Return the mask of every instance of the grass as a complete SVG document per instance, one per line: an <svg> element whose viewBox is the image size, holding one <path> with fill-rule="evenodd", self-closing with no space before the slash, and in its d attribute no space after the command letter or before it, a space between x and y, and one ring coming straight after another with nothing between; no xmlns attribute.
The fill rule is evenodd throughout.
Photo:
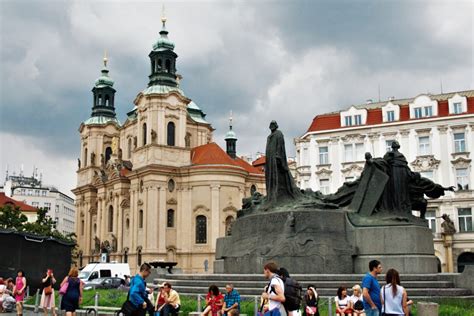
<svg viewBox="0 0 474 316"><path fill-rule="evenodd" d="M421 300L419 301L427 301L439 303L439 316L474 316L474 299L448 298L439 299L437 298ZM116 290L96 290L99 295L99 306L120 308L127 296L127 292ZM181 310L185 316L186 314L197 311L197 306L198 304L196 296L182 296L181 301L182 305ZM241 303L241 313L251 316L254 314L254 298L245 298ZM84 291L83 302L81 306L93 306L95 303L95 290ZM319 303L320 311L320 315L324 316L328 315L328 298L322 298ZM35 305L35 297L33 296L26 301L26 304ZM411 314L415 316L417 315L416 305L417 301L416 300ZM59 297L56 291L56 307L59 303ZM204 308L204 299L202 302L202 308ZM333 304L333 312L335 310Z"/></svg>

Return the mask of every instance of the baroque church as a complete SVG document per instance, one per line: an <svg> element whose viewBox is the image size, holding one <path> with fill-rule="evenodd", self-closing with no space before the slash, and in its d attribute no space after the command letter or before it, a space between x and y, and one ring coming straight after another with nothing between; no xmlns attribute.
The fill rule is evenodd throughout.
<svg viewBox="0 0 474 316"><path fill-rule="evenodd" d="M109 261L128 262L133 274L141 263L154 261L177 262L177 268L187 273L199 273L212 272L217 238L231 234L231 227L244 198L256 191L265 192L264 172L236 156L236 135L232 129L232 122L225 138L227 147L225 151L213 141L213 128L198 105L185 95L179 85L180 76L176 71L176 60L178 56L174 51L175 45L169 38L164 16L163 26L158 39L149 55L150 61L149 86L137 95L124 123L120 123L115 114L115 93L105 57L101 76L97 79L93 88L93 103L91 117L80 124L81 156L78 160L77 186L73 191L76 196L76 229L79 252L78 263L82 266L90 262L99 261L102 254L107 254Z"/></svg>

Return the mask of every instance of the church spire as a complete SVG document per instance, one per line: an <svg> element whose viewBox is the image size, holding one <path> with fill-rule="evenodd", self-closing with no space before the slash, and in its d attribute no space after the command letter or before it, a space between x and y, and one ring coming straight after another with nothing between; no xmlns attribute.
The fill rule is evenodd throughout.
<svg viewBox="0 0 474 316"><path fill-rule="evenodd" d="M167 19L165 15L164 5L163 8L161 21L162 23L162 30L159 32L160 36L157 41L153 46L153 50L150 52L149 56L151 63L151 73L149 76L149 82L148 86L161 85L176 87L178 86L176 70L176 59L178 56L174 51L175 45L168 37L168 33L166 26Z"/></svg>
<svg viewBox="0 0 474 316"><path fill-rule="evenodd" d="M229 156L234 159L236 159L236 145L237 139L236 134L233 130L233 122L232 111L230 112L229 125L229 130L226 134L225 136L226 146L226 151Z"/></svg>
<svg viewBox="0 0 474 316"><path fill-rule="evenodd" d="M107 67L108 59L106 50L104 51L103 64L104 65L101 71L101 76L95 81L95 85L92 90L93 94L93 104L91 117L98 116L113 118L117 117L116 116L114 104L114 99L116 90L113 87L114 83L113 79L109 77L109 71Z"/></svg>

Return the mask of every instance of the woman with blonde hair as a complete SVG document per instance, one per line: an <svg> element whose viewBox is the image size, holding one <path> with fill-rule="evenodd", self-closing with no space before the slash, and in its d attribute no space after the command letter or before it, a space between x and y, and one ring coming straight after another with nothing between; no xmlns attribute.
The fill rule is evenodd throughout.
<svg viewBox="0 0 474 316"><path fill-rule="evenodd" d="M60 293L64 292L63 289L66 288L61 301L61 310L66 310L66 316L75 316L80 304L82 303L83 285L82 281L78 277L78 268L74 267L70 269L68 276L65 277L61 284L61 288Z"/></svg>
<svg viewBox="0 0 474 316"><path fill-rule="evenodd" d="M363 303L363 297L361 287L357 284L352 287L353 293L353 295L349 297L350 302L353 313L354 316L365 316L364 308Z"/></svg>

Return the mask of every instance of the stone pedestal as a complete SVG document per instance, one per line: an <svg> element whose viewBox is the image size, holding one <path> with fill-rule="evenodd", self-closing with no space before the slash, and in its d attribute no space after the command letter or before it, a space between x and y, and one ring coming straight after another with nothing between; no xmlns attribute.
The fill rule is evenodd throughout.
<svg viewBox="0 0 474 316"><path fill-rule="evenodd" d="M436 273L437 267L432 234L428 227L407 224L384 226L355 227L348 218L348 212L343 210L296 209L289 211L281 211L248 215L237 219L233 226L231 236L219 238L216 245L216 260L214 264L214 273L261 273L264 264L269 261L275 261L279 266L288 268L292 274L340 274L363 273L368 272L368 261L375 259L381 261L385 269L394 268L401 273L417 274Z"/></svg>
<svg viewBox="0 0 474 316"><path fill-rule="evenodd" d="M445 246L445 256L446 268L446 272L451 273L455 272L454 271L453 262L454 262L453 257L453 251L452 247L453 241L453 234L442 233L443 243L444 248Z"/></svg>
<svg viewBox="0 0 474 316"><path fill-rule="evenodd" d="M438 316L439 314L439 304L430 302L418 302L417 305L417 315L420 316Z"/></svg>

